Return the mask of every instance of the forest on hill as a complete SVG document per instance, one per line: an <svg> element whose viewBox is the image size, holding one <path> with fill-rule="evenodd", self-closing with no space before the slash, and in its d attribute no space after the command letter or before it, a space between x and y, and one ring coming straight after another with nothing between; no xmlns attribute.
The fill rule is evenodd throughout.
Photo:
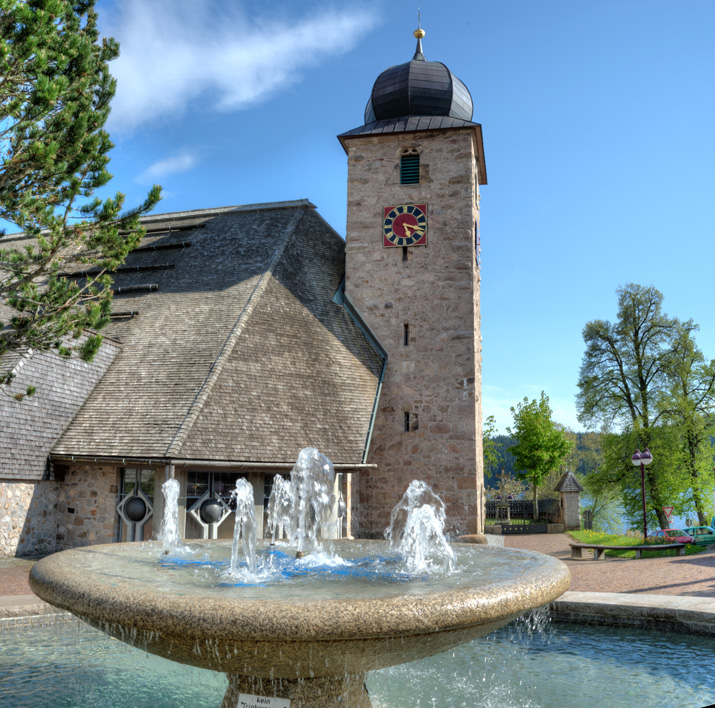
<svg viewBox="0 0 715 708"><path fill-rule="evenodd" d="M573 472L579 477L598 470L602 462L601 449L601 434L592 432L574 432L566 430L565 433L568 439L574 443L574 449L561 470L555 471L556 482L566 469ZM513 479L519 470L515 469L514 457L509 450L517 443L516 439L507 435L497 435L490 438L494 443L498 461L484 469L485 484L487 488L495 489L499 487L499 475L502 469ZM548 496L551 491L546 483L542 492Z"/></svg>

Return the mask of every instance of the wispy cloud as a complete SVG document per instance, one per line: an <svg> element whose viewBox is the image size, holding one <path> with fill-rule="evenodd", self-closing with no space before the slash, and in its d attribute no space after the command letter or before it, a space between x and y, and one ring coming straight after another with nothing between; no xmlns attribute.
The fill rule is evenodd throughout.
<svg viewBox="0 0 715 708"><path fill-rule="evenodd" d="M243 11L243 4L235 2L184 0L125 0L103 13L103 30L121 43L121 56L110 65L118 86L109 123L110 130L131 131L145 123L170 119L200 99L215 110L228 111L238 110L267 97L300 77L301 71L331 56L348 52L374 24L374 14L359 6L348 9L327 8L305 17L284 17L279 20L249 18Z"/></svg>
<svg viewBox="0 0 715 708"><path fill-rule="evenodd" d="M186 152L155 162L140 175L136 178L139 183L151 183L159 179L169 175L189 170L196 165L198 161L195 155Z"/></svg>

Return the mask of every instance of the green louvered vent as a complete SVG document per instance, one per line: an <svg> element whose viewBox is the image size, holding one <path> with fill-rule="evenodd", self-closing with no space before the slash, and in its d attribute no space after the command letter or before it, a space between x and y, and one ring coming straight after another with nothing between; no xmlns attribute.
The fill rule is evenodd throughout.
<svg viewBox="0 0 715 708"><path fill-rule="evenodd" d="M420 155L403 155L401 158L401 184L415 184L419 183Z"/></svg>

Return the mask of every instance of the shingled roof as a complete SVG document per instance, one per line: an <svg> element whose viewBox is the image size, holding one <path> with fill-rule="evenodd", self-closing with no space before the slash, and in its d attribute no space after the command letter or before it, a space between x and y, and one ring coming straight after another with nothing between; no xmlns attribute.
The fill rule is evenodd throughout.
<svg viewBox="0 0 715 708"><path fill-rule="evenodd" d="M0 478L27 481L37 481L43 479L50 450L119 352L119 345L106 337L91 364L76 357L64 358L52 351L32 353L28 350L9 352L0 358L0 372L12 371L14 378L0 395ZM13 396L24 393L30 384L36 387L36 393L20 401L14 400Z"/></svg>
<svg viewBox="0 0 715 708"><path fill-rule="evenodd" d="M332 300L344 276L344 240L326 224L307 200L152 216L144 220L148 235L115 276L114 318L105 333L122 343L119 355L53 449L53 457L75 456L252 462L292 462L303 447L316 446L338 464L363 463L384 357L346 308Z"/></svg>
<svg viewBox="0 0 715 708"><path fill-rule="evenodd" d="M585 490L576 478L571 471L566 471L562 476L553 491L562 492L582 492Z"/></svg>

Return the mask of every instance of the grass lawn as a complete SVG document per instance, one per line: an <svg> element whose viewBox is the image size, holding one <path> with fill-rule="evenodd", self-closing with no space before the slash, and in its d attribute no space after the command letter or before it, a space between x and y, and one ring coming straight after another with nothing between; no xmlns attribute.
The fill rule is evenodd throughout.
<svg viewBox="0 0 715 708"><path fill-rule="evenodd" d="M609 550L605 551L605 556L628 558L635 558L635 551L628 551L626 547L631 546L643 545L640 538L594 531L583 530L581 531L569 531L568 535L572 537L576 542L584 543L608 545L621 545L625 547L623 551L618 550L614 551ZM653 544L654 551L648 551L644 557L652 557L675 556L677 550L657 550L659 544ZM705 546L697 546L690 544L685 547L685 555L692 555L697 554L705 550Z"/></svg>

